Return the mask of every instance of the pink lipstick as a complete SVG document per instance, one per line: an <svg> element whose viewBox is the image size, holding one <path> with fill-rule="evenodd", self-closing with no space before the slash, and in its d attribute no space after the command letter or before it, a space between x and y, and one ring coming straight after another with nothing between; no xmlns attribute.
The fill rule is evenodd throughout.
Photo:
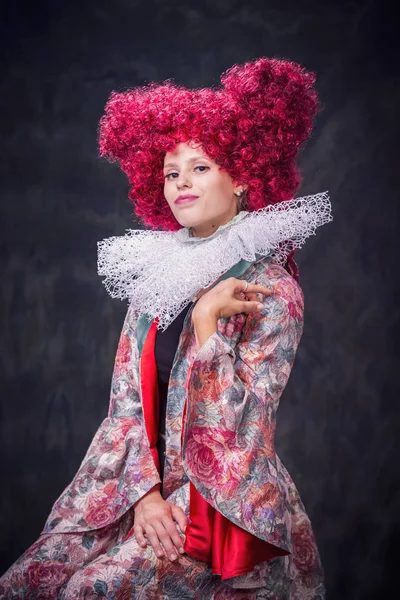
<svg viewBox="0 0 400 600"><path fill-rule="evenodd" d="M185 204L193 201L199 197L194 195L185 194L180 196L176 199L175 204Z"/></svg>

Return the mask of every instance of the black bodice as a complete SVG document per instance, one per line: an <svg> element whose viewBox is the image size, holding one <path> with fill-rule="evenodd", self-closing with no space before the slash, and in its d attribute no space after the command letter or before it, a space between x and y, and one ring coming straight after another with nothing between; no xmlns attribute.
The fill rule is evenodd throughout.
<svg viewBox="0 0 400 600"><path fill-rule="evenodd" d="M159 400L159 433L165 435L166 402L167 398L168 386L172 365L176 352L185 317L192 304L188 304L179 314L169 325L165 331L157 330L155 344L155 357L157 366L158 378ZM159 435L157 447L160 459L161 475L161 480L164 468L165 446L165 440Z"/></svg>

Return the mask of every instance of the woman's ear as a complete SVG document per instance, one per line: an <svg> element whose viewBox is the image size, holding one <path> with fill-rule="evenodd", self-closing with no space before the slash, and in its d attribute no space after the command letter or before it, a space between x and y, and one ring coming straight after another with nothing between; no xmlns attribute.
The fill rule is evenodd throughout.
<svg viewBox="0 0 400 600"><path fill-rule="evenodd" d="M240 181L235 180L232 182L234 187L234 192L235 194L238 192L242 191L242 193L246 192L248 188L248 186L249 185L240 183Z"/></svg>

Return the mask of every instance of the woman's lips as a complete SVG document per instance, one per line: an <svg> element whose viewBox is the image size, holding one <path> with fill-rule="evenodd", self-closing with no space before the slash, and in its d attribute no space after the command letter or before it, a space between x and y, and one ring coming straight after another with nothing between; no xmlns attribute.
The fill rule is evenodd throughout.
<svg viewBox="0 0 400 600"><path fill-rule="evenodd" d="M175 204L184 204L192 202L198 198L198 196L186 195L188 196L179 197L175 202Z"/></svg>

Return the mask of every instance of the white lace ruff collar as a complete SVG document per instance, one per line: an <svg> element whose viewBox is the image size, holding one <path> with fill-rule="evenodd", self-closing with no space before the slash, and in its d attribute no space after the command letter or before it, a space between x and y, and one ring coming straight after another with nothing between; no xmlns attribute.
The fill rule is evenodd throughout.
<svg viewBox="0 0 400 600"><path fill-rule="evenodd" d="M284 265L290 252L301 247L309 236L315 234L316 228L332 220L329 196L327 191L271 205L253 212L242 211L226 224L220 227L208 238L191 237L190 229L185 227L175 232L144 230L127 230L126 235L110 237L98 242L98 274L105 277L103 283L112 297L130 300L131 306L138 313L145 313L152 319L158 316L158 329L164 330L201 290L208 287L228 270L242 259L252 262L256 261L256 254L263 256L270 255L272 261Z"/></svg>

